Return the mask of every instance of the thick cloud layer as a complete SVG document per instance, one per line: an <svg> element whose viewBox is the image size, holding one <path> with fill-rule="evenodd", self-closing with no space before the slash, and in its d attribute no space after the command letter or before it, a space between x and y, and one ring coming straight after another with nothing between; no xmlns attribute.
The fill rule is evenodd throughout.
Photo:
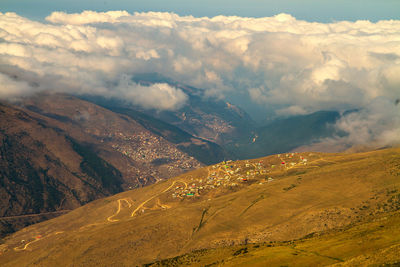
<svg viewBox="0 0 400 267"><path fill-rule="evenodd" d="M136 13L132 15L124 11L117 11L102 13L86 11L80 14L52 13L47 19L48 23L34 22L12 13L0 14L0 80L3 85L0 89L0 97L7 98L42 90L55 90L79 93L93 93L105 95L120 96L144 107L171 110L178 109L186 103L187 96L179 89L163 84L146 87L130 82L129 77L135 73L157 72L180 82L205 89L205 96L223 98L247 98L279 116L308 113L319 110L360 110L346 116L337 124L338 128L349 133L346 142L358 143L377 142L384 145L400 142L399 106L394 103L400 96L400 21L383 21L372 23L368 21L325 23L312 23L298 20L287 14L264 18L249 18L220 16L212 18L181 17L170 13Z"/></svg>

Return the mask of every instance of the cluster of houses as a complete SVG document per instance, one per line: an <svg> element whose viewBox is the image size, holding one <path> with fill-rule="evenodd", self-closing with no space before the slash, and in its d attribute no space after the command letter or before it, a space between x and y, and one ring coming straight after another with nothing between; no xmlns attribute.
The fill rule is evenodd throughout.
<svg viewBox="0 0 400 267"><path fill-rule="evenodd" d="M184 153L180 151L175 147L169 144L157 136L150 135L144 132L140 132L130 136L125 136L120 132L120 138L114 140L112 147L125 155L138 162L146 163L150 163L157 159L164 158L168 158L171 162L180 160L183 161L187 159L189 160L194 158L189 157Z"/></svg>
<svg viewBox="0 0 400 267"><path fill-rule="evenodd" d="M234 127L230 125L225 121L217 117L211 116L210 115L208 119L207 117L209 116L204 116L207 118L205 126L206 126L214 131L214 133L227 133L233 130Z"/></svg>
<svg viewBox="0 0 400 267"><path fill-rule="evenodd" d="M142 179L146 179L146 177L151 176L156 178L161 177L171 177L180 173L184 170L191 170L201 167L201 164L194 158L181 151L158 136L155 136L143 131L144 132L136 132L129 136L122 133L115 133L110 136L111 144L112 148L130 158L143 166L138 171L137 175ZM163 170L160 174L160 167L162 164Z"/></svg>
<svg viewBox="0 0 400 267"><path fill-rule="evenodd" d="M303 154L295 153L288 153L286 154L280 154L262 159L261 160L231 161L225 161L208 167L208 173L206 177L192 178L188 181L187 186L179 185L176 186L171 194L172 198L178 198L180 199L198 197L202 195L206 195L215 191L220 188L229 189L233 189L236 187L241 187L256 183L261 185L270 183L274 181L274 177L292 168L306 166L308 161Z"/></svg>

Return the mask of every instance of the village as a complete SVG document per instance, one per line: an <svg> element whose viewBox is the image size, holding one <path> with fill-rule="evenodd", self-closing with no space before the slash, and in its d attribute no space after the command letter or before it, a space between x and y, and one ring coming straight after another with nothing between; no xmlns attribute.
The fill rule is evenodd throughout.
<svg viewBox="0 0 400 267"><path fill-rule="evenodd" d="M159 137L158 136L150 135L144 132L140 132L130 136L126 136L119 132L119 138L115 138L112 147L125 155L138 162L149 163L155 162L156 166L157 165L161 165L169 162L161 162L157 164L157 160L162 159L168 158L170 162L175 162L182 167L189 169L194 167L193 162L193 157L189 157Z"/></svg>
<svg viewBox="0 0 400 267"><path fill-rule="evenodd" d="M225 191L239 190L239 188L256 183L260 185L271 183L280 175L293 168L303 167L307 165L308 160L303 153L293 153L279 154L256 160L233 161L231 160L224 161L207 167L207 174L199 177L192 177L185 181L185 186L181 184L175 186L170 196L174 199L193 199L207 195L211 195ZM137 132L129 136L119 132L111 132L101 142L112 142L111 146L118 151L143 166L148 166L137 171L137 175L144 179L151 177L171 177L173 174L178 175L183 170L192 170L201 167L201 164L193 158L184 153L160 138L143 132ZM309 158L313 154L308 154Z"/></svg>
<svg viewBox="0 0 400 267"><path fill-rule="evenodd" d="M103 143L108 143L114 149L118 151L135 162L140 168L132 168L131 173L144 181L150 179L154 179L158 180L161 177L169 178L180 174L184 171L192 170L201 167L201 163L192 157L181 151L161 138L144 131L137 131L129 135L119 132L113 132L109 133L100 141Z"/></svg>
<svg viewBox="0 0 400 267"><path fill-rule="evenodd" d="M207 169L208 173L206 177L192 178L186 184L186 186L181 185L177 185L171 195L172 199L183 199L194 198L215 193L219 189L234 190L234 189L256 183L260 185L271 183L276 179L275 177L280 175L293 168L303 167L307 165L308 160L304 155L297 153L287 153L272 156L259 160L232 161L230 160L221 162L215 165L209 166Z"/></svg>

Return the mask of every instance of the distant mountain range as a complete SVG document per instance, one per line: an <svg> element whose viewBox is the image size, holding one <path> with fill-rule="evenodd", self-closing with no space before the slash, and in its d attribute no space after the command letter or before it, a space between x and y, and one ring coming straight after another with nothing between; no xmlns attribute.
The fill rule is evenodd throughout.
<svg viewBox="0 0 400 267"><path fill-rule="evenodd" d="M284 118L279 118L265 125L258 125L243 109L230 103L212 99L204 96L204 90L181 84L156 73L135 74L131 79L142 85L150 85L156 83L166 83L180 89L189 97L188 102L185 106L175 111L161 111L141 108L114 98L107 98L96 96L80 96L84 99L118 112L136 114L136 117L147 115L146 120L150 117L153 124L153 131L157 127L157 132L162 134L164 127L171 128L171 125L189 134L220 145L223 149L224 159L243 159L259 157L276 153L282 153L306 145L310 145L324 138L342 134L337 132L332 125L342 116L336 111L320 111L310 114L300 115ZM207 164L215 162L210 160ZM158 119L157 124L154 119Z"/></svg>
<svg viewBox="0 0 400 267"><path fill-rule="evenodd" d="M188 104L176 111L164 111L146 110L119 100L95 96L74 96L62 94L40 94L12 104L3 102L0 107L0 182L1 200L0 217L13 217L7 220L0 220L0 233L5 234L13 231L23 226L59 215L61 211L73 209L90 201L123 191L152 184L160 180L167 179L200 167L231 159L243 159L252 158L290 151L300 146L311 144L320 138L331 136L335 132L331 126L340 116L337 112L323 111L312 114L277 120L265 126L258 126L246 112L234 105L221 101L202 97L202 90L177 83L163 77L152 74L133 76L136 82L149 85L155 82L166 82L183 90L188 96ZM15 217L36 214L30 217Z"/></svg>
<svg viewBox="0 0 400 267"><path fill-rule="evenodd" d="M135 110L177 127L191 135L202 138L221 145L231 141L232 137L239 137L258 127L252 119L243 109L230 103L213 98L204 96L204 89L191 87L171 80L156 73L148 73L146 74L137 74L132 77L132 80L142 85L148 86L157 83L166 83L183 91L188 97L187 103L180 109L173 111L163 111L151 109L145 109L139 106L130 104L124 101L115 98L111 99L97 96L84 96L81 98L111 109L122 107Z"/></svg>

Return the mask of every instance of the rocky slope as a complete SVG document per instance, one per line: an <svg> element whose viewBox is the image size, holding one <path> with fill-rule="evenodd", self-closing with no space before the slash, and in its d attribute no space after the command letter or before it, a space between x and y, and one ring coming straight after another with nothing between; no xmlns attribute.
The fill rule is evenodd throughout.
<svg viewBox="0 0 400 267"><path fill-rule="evenodd" d="M75 208L94 199L122 191L123 178L120 172L110 164L98 157L92 152L90 160L87 155L91 152L79 153L82 148L77 142L67 136L59 129L51 127L45 120L28 112L8 106L0 105L0 112L0 186L1 206L0 213L2 217L62 210ZM6 220L1 220L2 232L12 231L14 226L20 227L21 220L14 221ZM105 175L109 175L106 179ZM96 164L100 165L101 169Z"/></svg>

